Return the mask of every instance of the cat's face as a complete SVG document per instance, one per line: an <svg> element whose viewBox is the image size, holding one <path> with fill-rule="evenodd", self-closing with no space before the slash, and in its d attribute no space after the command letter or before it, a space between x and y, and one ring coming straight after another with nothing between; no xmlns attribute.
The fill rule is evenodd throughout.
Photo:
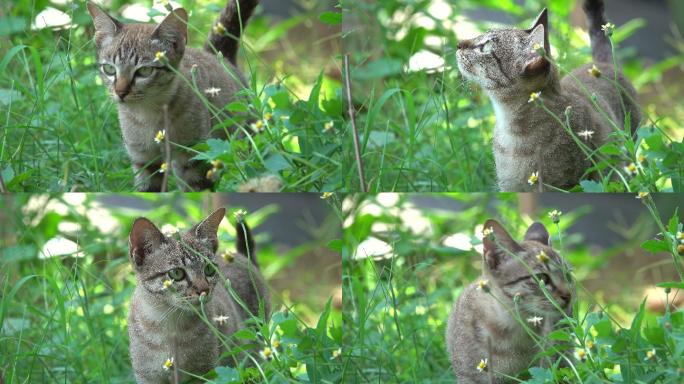
<svg viewBox="0 0 684 384"><path fill-rule="evenodd" d="M502 226L494 220L488 220L485 224L485 228L490 228L493 232L493 237L484 239L484 259L485 273L501 291L504 296L512 302L519 296L518 307L521 312L527 315L541 315L545 317L556 317L560 315L557 309L544 293L540 286L542 281L549 294L561 309L570 314L574 293L574 285L570 265L555 252L549 245L549 233L541 223L535 223L529 227L523 241L515 242Z"/></svg>
<svg viewBox="0 0 684 384"><path fill-rule="evenodd" d="M459 69L465 78L476 83L486 90L505 93L520 92L529 96L529 92L537 90L550 66L548 61L535 49L535 43L549 52L548 39L547 14L545 9L529 30L511 29L493 30L470 40L463 40L458 45L457 56Z"/></svg>
<svg viewBox="0 0 684 384"><path fill-rule="evenodd" d="M184 310L191 310L198 307L201 301L209 302L214 288L220 279L220 273L214 261L218 245L217 230L226 210L222 208L213 213L203 221L186 232L168 237L162 234L153 223L142 217L135 221L129 237L129 254L137 276L137 283L157 300L173 307Z"/></svg>
<svg viewBox="0 0 684 384"><path fill-rule="evenodd" d="M139 24L125 25L110 16L94 4L88 3L88 8L95 26L95 39L97 51L99 73L113 100L123 103L134 103L169 95L172 91L171 86L175 73L165 66L166 62L173 67L177 66L183 56L187 39L187 13L182 9L177 9L170 13L159 25ZM164 52L164 58L157 58L158 52Z"/></svg>

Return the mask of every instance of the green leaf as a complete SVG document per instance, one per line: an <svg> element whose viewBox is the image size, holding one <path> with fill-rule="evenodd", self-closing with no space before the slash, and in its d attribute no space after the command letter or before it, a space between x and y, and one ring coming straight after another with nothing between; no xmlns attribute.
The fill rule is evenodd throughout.
<svg viewBox="0 0 684 384"><path fill-rule="evenodd" d="M342 23L342 14L338 12L333 12L327 11L319 15L319 20L326 24L333 25L338 25Z"/></svg>
<svg viewBox="0 0 684 384"><path fill-rule="evenodd" d="M656 284L657 287L663 288L667 288L684 289L684 282L664 282Z"/></svg>
<svg viewBox="0 0 684 384"><path fill-rule="evenodd" d="M290 168L290 165L285 157L279 153L276 153L269 156L264 162L264 166L271 172L276 173L285 169Z"/></svg>
<svg viewBox="0 0 684 384"><path fill-rule="evenodd" d="M209 150L200 153L193 157L193 159L198 160L213 160L217 158L222 155L231 151L231 143L225 140L215 139L207 139L207 143Z"/></svg>
<svg viewBox="0 0 684 384"><path fill-rule="evenodd" d="M591 180L581 180L580 184L584 192L596 193L600 192L604 192L603 186L599 183L595 181Z"/></svg>
<svg viewBox="0 0 684 384"><path fill-rule="evenodd" d="M217 374L216 382L220 384L228 384L237 383L241 382L241 378L239 372L234 368L225 366L227 367L217 367L215 370Z"/></svg>
<svg viewBox="0 0 684 384"><path fill-rule="evenodd" d="M398 74L402 72L403 65L402 62L396 59L388 58L383 58L373 61L372 61L365 66L357 69L351 74L355 79L362 80L369 80L382 78Z"/></svg>
<svg viewBox="0 0 684 384"><path fill-rule="evenodd" d="M663 240L656 240L652 239L648 240L641 244L641 248L652 253L669 252L669 248L667 242Z"/></svg>

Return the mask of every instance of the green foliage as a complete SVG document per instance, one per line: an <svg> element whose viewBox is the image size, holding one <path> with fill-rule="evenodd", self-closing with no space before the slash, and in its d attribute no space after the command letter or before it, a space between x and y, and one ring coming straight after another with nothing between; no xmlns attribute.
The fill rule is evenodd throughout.
<svg viewBox="0 0 684 384"><path fill-rule="evenodd" d="M523 221L515 206L515 195L469 194L445 195L399 195L393 200L384 195L358 197L348 206L343 248L344 330L343 342L347 357L345 374L350 382L393 382L454 383L454 379L444 340L446 320L457 297L480 273L480 257L473 248L481 245L481 223L494 216L511 230L514 238L520 238L530 223L529 219ZM628 305L615 296L605 304L583 286L583 281L594 274L616 254L615 249L597 253L576 234L566 233L591 207L577 207L563 214L557 225L547 215L553 208L542 208L543 215L533 217L549 228L552 243L573 266L579 300L575 303L574 316L564 320L565 327L554 331L548 338L569 344L569 348L552 347L538 355L536 359L552 358L545 368L534 367L540 360L533 361L531 369L518 377L526 383L680 383L684 377L684 315L670 306L663 316L648 312L642 303L635 313L626 313ZM681 242L682 225L677 211L663 224L652 200L647 195L642 200L656 225L651 226L660 231L659 239L643 244L646 250L665 251L673 257L672 263L679 272L684 262L675 249ZM441 200L439 206L456 206L456 209L417 208L414 202L426 197ZM681 288L684 275L679 273L680 281L658 284L665 289ZM559 352L569 360L553 358ZM561 361L570 362L570 366L560 366ZM612 276L611 271L602 270L603 274Z"/></svg>
<svg viewBox="0 0 684 384"><path fill-rule="evenodd" d="M59 194L55 196L20 194L1 198L3 226L0 231L2 241L0 248L0 351L4 382L75 382L130 383L133 378L128 350L127 321L129 303L135 284L135 278L128 259L128 232L134 219L142 214L140 210L104 205L108 195ZM255 317L249 321L258 327L244 329L234 335L256 350L271 348L274 353L270 361L256 356L235 368L221 367L205 377L217 383L232 383L251 378L258 382L336 382L340 369L339 351L341 344L341 313L329 303L323 308L320 288L328 283L322 280L312 286L312 293L284 299L283 293L298 286L298 281L292 281L285 287L268 289L272 298L274 314L268 324ZM144 213L153 222L186 229L206 216L205 208L210 202L206 194L137 194L126 196L117 195L118 199L142 200L155 208ZM304 244L285 253L270 244L268 233L258 233L255 240L259 247L259 262L267 282L277 277L315 243ZM268 205L249 213L246 220L253 229L278 210L277 205ZM236 238L233 226L222 225L219 230L221 249L229 248ZM241 207L232 207L229 217ZM309 271L302 271L300 279Z"/></svg>
<svg viewBox="0 0 684 384"><path fill-rule="evenodd" d="M555 57L563 74L591 60L590 49L581 29L568 24L569 14L578 2L567 0L525 1L523 7L512 1L492 1L470 0L444 3L427 0L410 1L390 0L371 2L348 0L343 5L352 16L343 42L352 58L351 74L354 81L354 103L358 110L357 121L360 130L362 159L367 173L373 176L368 182L370 191L487 191L495 188L495 175L491 144L495 120L491 104L485 94L473 84L468 84L458 72L455 51L459 39L468 38L491 27L490 23L479 23L467 18L465 11L485 7L507 13L509 22L493 27L524 26L545 7L549 8L552 46L556 49ZM680 105L670 108L657 108L645 97L642 103L644 115L641 127L625 127L624 122L615 122L614 142L596 150L585 150L593 164L573 191L597 192L650 191L682 191L682 165L684 161L684 130L677 120L684 112ZM627 76L643 91L662 86L664 72L682 64L684 51L647 68L632 48L621 45L616 52ZM342 158L343 176L350 190L359 190L359 183L354 169L355 158L350 154ZM612 40L618 45L644 25L644 20L635 19L617 28ZM351 148L351 136L347 134L345 148ZM634 164L636 172L624 170L630 164Z"/></svg>
<svg viewBox="0 0 684 384"><path fill-rule="evenodd" d="M72 17L73 28L44 28L30 31L31 18L48 7L48 1L29 2L11 1L2 4L3 18L0 22L0 35L7 36L0 43L0 102L3 106L3 128L0 132L0 171L10 191L133 191L133 173L120 136L116 108L97 75L92 22L83 2L51 5ZM227 166L212 173L219 190L235 190L247 180L264 175L277 175L283 182L283 190L314 191L340 188L337 156L342 149L335 135L342 127L342 105L339 82L332 70L339 14L321 10L319 5L309 4L300 15L277 22L264 14L253 17L244 32L240 66L249 81L242 100L228 105L223 112L236 113L234 118L224 118L213 129L222 131L234 125L239 129L223 143L201 143L192 149L200 159L221 161ZM200 46L223 3L202 1L180 1L192 13L189 28L191 46ZM312 44L299 38L303 24L310 31L307 36L327 43ZM109 10L117 17L121 7L137 1L115 1ZM264 120L263 130L250 128L253 122ZM149 15L158 15L158 11L150 9ZM175 179L170 177L171 186L176 187Z"/></svg>

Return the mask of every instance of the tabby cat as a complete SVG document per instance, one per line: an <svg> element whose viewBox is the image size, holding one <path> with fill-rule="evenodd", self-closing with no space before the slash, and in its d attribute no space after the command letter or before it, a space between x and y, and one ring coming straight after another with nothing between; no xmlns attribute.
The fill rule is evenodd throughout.
<svg viewBox="0 0 684 384"><path fill-rule="evenodd" d="M570 266L550 247L548 231L541 223L534 223L528 229L522 242L516 242L497 221L488 220L483 228L490 233L483 238L483 273L478 282L466 287L456 302L449 317L446 332L446 342L453 368L460 384L497 383L510 383L502 374L513 376L529 367L540 349L516 318L515 308L531 330L541 337L541 343L564 315L546 297L541 288L542 283L560 308L567 314L571 315L574 292L574 286L570 272Z"/></svg>
<svg viewBox="0 0 684 384"><path fill-rule="evenodd" d="M622 128L626 121L635 130L640 120L639 108L635 102L636 91L618 68L614 70L611 44L603 29L606 24L603 0L584 0L584 9L587 16L594 62L571 72L579 81L579 85L570 75L560 79L557 67L546 58L550 52L548 16L545 8L528 30L513 29L493 30L471 40L461 41L458 45L457 56L459 69L465 78L478 84L491 99L496 117L493 146L498 186L501 191L527 191L545 184L565 189L575 186L591 165L587 157L570 135L552 116L538 105L540 98L545 106L563 120L568 116L571 129L580 140L592 150L604 144L615 129L609 120ZM592 95L596 98L596 103L605 113L605 117L591 102ZM616 74L619 86L613 82Z"/></svg>
<svg viewBox="0 0 684 384"><path fill-rule="evenodd" d="M158 25L136 23L124 25L91 2L86 4L95 25L95 39L100 76L117 104L123 139L135 173L137 189L141 191L159 191L162 184L162 171L175 171L182 189L197 190L208 188L214 183L207 177L208 165L190 160L193 154L172 145L172 166L163 164L161 131L165 131L165 138L184 147L191 146L210 136L220 136L225 133L221 129L211 130L220 119L204 105L203 98L220 110L237 97L237 93L245 87L245 80L236 65L239 36L257 4L258 0L235 0L228 0L215 25L203 50L187 47L187 12L181 8L175 9ZM194 81L201 94L200 98L189 84ZM227 61L218 58L214 53L215 48ZM168 111L168 130L165 123L165 107Z"/></svg>
<svg viewBox="0 0 684 384"><path fill-rule="evenodd" d="M249 319L260 314L260 301L267 320L270 312L270 300L256 261L254 243L249 229L246 224L239 222L236 226L237 254L232 254L228 257L215 257L218 246L217 231L226 209L220 208L186 232L167 237L147 218L136 218L129 236L129 254L136 276L137 284L130 304L128 326L130 341L130 354L136 380L140 383L163 383L174 382L177 374L182 381L181 370L197 374L203 374L215 367L217 363L235 365L235 359L223 360L219 359L225 348L213 331L199 316L203 308L207 318L218 331L227 337L246 326ZM241 306L230 294L226 288L228 283L246 307Z"/></svg>

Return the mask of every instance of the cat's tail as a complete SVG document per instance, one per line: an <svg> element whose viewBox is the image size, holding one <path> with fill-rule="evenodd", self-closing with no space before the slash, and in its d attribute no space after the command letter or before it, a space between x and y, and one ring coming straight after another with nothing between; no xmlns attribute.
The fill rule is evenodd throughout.
<svg viewBox="0 0 684 384"><path fill-rule="evenodd" d="M248 258L254 265L255 267L259 268L256 258L256 254L255 243L249 227L244 221L241 220L236 223L236 250L241 254Z"/></svg>
<svg viewBox="0 0 684 384"><path fill-rule="evenodd" d="M220 51L232 64L236 63L240 37L248 21L260 0L228 0L227 4L221 12L220 15L212 29L205 44L204 49L209 52Z"/></svg>
<svg viewBox="0 0 684 384"><path fill-rule="evenodd" d="M593 60L597 62L612 62L612 51L610 41L603 30L602 27L607 24L604 9L604 0L585 0L583 4L583 8L588 19L588 25L591 43Z"/></svg>

